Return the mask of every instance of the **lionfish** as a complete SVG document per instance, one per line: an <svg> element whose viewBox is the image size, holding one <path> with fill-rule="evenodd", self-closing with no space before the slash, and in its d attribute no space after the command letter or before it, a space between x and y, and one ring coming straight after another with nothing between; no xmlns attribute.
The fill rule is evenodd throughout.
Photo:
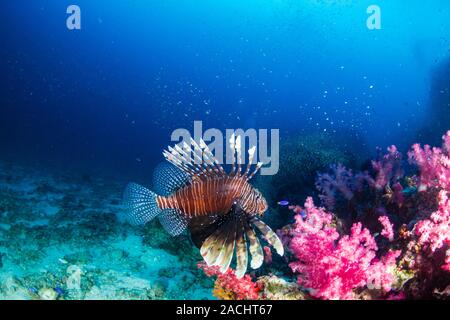
<svg viewBox="0 0 450 320"><path fill-rule="evenodd" d="M260 192L248 182L257 173L263 163L259 161L250 173L256 147L254 146L248 150L249 160L244 172L242 166L241 137L232 135L229 141L232 152L232 169L227 174L204 141L201 138L198 144L192 137L189 144L183 141L182 147L175 145L162 152L167 162L161 163L156 169L153 176L154 192L134 183L128 183L124 193L124 202L127 208L126 212L129 222L136 225L142 225L157 217L166 231L173 236L179 235L188 228L194 244L200 248L201 254L208 266L217 266L223 274L230 266L236 251L236 268L235 273L238 278L243 277L247 270L249 255L251 256L250 268L257 269L263 264L264 256L261 244L258 238L259 233L281 256L285 253L282 243L277 235L272 229L259 219L268 208L267 202Z"/></svg>

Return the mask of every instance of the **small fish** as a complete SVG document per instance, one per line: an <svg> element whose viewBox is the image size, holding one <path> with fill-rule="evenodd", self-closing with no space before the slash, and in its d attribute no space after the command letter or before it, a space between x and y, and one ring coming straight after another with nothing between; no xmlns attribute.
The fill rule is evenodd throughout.
<svg viewBox="0 0 450 320"><path fill-rule="evenodd" d="M229 141L233 155L231 172L226 173L203 140L198 143L191 138L190 144L185 143L181 148L178 144L163 151L163 155L170 164L162 163L155 170L153 180L154 192L134 183L129 183L124 192L124 202L127 208L127 218L133 224L142 225L157 217L165 229L173 236L181 234L184 230L188 229L195 245L199 247L201 254L208 265L219 266L222 273L228 270L236 250L236 277L241 278L246 272L250 253L251 259L250 266L255 270L263 264L264 254L255 230L259 231L267 242L282 256L284 252L282 242L272 229L259 219L268 208L267 202L261 193L248 182L258 172L263 163L258 162L251 173L251 165L257 147L253 147L248 150L249 157L246 169L242 169L241 147L241 137L232 135Z"/></svg>
<svg viewBox="0 0 450 320"><path fill-rule="evenodd" d="M302 218L305 219L307 218L307 214L305 210L301 210L299 213Z"/></svg>
<svg viewBox="0 0 450 320"><path fill-rule="evenodd" d="M31 293L36 294L38 293L38 291L35 287L31 287L28 289Z"/></svg>
<svg viewBox="0 0 450 320"><path fill-rule="evenodd" d="M61 287L57 286L54 288L54 290L59 296L63 296L64 295L64 291Z"/></svg>
<svg viewBox="0 0 450 320"><path fill-rule="evenodd" d="M279 201L278 204L278 205L285 206L289 205L289 201L285 200L281 200L283 201Z"/></svg>

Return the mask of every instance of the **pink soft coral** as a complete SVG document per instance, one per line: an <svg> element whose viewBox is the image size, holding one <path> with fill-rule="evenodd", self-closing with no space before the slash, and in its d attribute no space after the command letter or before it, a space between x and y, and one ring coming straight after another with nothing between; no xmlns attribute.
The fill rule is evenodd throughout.
<svg viewBox="0 0 450 320"><path fill-rule="evenodd" d="M446 256L444 266L443 264L442 269L446 270L446 271L450 272L450 241L447 241L448 250L447 248L446 252Z"/></svg>
<svg viewBox="0 0 450 320"><path fill-rule="evenodd" d="M432 213L429 219L419 221L415 226L415 232L418 237L418 243L433 252L441 248L446 244L450 243L450 202L447 191L441 190L439 193L439 206L438 210Z"/></svg>
<svg viewBox="0 0 450 320"><path fill-rule="evenodd" d="M423 191L430 187L435 187L450 190L450 130L442 137L443 141L442 148L434 147L433 148L428 145L424 145L423 148L418 144L414 144L411 151L408 152L409 162L415 164L419 167L420 175L420 182L419 191Z"/></svg>
<svg viewBox="0 0 450 320"><path fill-rule="evenodd" d="M329 210L331 210L335 207L337 198L340 197L348 201L352 200L356 193L363 191L364 186L367 185L373 187L375 184L375 180L371 177L367 171L361 172L354 174L352 170L347 168L341 164L332 165L329 173L318 173L315 185L321 194L319 196L323 205Z"/></svg>
<svg viewBox="0 0 450 320"><path fill-rule="evenodd" d="M393 184L397 182L397 180L403 176L403 171L401 163L402 158L402 154L398 151L396 146L393 145L387 148L388 153L383 156L377 161L372 161L372 166L376 173L375 188L380 190L384 188L391 183Z"/></svg>
<svg viewBox="0 0 450 320"><path fill-rule="evenodd" d="M389 291L393 280L392 269L400 252L396 251L390 252L379 261L376 257L377 246L373 237L367 229L363 229L360 223L353 224L350 235L340 236L335 227L331 226L332 220L332 215L328 213L322 208L315 207L312 198L307 198L305 208L307 216L305 220L299 215L295 216L296 222L290 248L298 260L289 264L293 271L300 273L298 280L300 285L311 289L311 294L316 297L328 299L354 299L354 294L353 290L368 285L374 286L378 289Z"/></svg>
<svg viewBox="0 0 450 320"><path fill-rule="evenodd" d="M394 235L393 224L392 224L387 216L380 216L378 219L381 224L382 224L383 228L382 232L381 230L381 235L385 237L390 241L393 241L394 239Z"/></svg>
<svg viewBox="0 0 450 320"><path fill-rule="evenodd" d="M338 192L343 195L346 200L352 199L354 194L352 190L354 177L353 176L352 170L347 169L341 164L336 165L331 167L332 173L319 173L316 182L316 186L318 190L322 193L319 197L320 197L324 205L328 208L333 208L335 204L337 193Z"/></svg>

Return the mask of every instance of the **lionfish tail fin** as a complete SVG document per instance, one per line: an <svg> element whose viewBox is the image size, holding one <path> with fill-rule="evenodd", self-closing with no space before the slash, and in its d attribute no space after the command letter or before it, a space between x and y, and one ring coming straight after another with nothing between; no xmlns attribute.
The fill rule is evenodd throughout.
<svg viewBox="0 0 450 320"><path fill-rule="evenodd" d="M140 185L135 183L129 183L125 189L123 196L123 202L125 206L125 216L128 222L134 225L141 225L145 224L150 221L162 212L157 203L157 194Z"/></svg>

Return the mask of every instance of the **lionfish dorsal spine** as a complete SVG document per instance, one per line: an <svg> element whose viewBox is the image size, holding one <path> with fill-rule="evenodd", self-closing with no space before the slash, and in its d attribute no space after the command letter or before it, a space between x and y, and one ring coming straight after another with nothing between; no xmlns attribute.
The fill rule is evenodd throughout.
<svg viewBox="0 0 450 320"><path fill-rule="evenodd" d="M262 166L264 162L258 162L253 172L249 175L253 161L256 151L256 146L252 146L248 151L248 163L245 172L241 175L243 161L242 156L242 140L241 136L237 136L236 139L233 133L229 141L230 143L231 150L233 150L232 161L232 168L231 172L233 176L235 175L245 177L247 181L251 179L255 176ZM237 170L235 163L237 162ZM236 158L234 157L236 153Z"/></svg>
<svg viewBox="0 0 450 320"><path fill-rule="evenodd" d="M251 146L253 147L249 148L248 153L249 157L248 162L246 169L244 173L244 176L248 176L248 175L250 171L251 167L254 157L256 149L256 146Z"/></svg>
<svg viewBox="0 0 450 320"><path fill-rule="evenodd" d="M247 181L252 179L260 169L262 167L263 163L264 162L258 162L253 172L247 177Z"/></svg>
<svg viewBox="0 0 450 320"><path fill-rule="evenodd" d="M213 178L226 176L233 177L241 177L248 181L254 177L263 165L263 162L258 162L252 172L251 169L256 152L256 146L250 147L248 151L248 163L244 172L242 169L243 165L242 142L242 137L233 133L228 141L232 151L231 160L231 170L227 174L224 169L205 142L201 137L198 144L191 136L189 143L183 142L181 147L178 143L173 147L169 146L163 153L164 157L171 163L189 175L194 180L201 177Z"/></svg>
<svg viewBox="0 0 450 320"><path fill-rule="evenodd" d="M197 173L191 169L188 165L181 160L181 157L176 150L169 146L168 149L170 151L164 150L163 153L165 159L186 173L191 177L197 175Z"/></svg>
<svg viewBox="0 0 450 320"><path fill-rule="evenodd" d="M195 140L191 138L191 143L195 146L193 147L201 153L203 150L203 156L208 165L212 167L215 173L220 176L224 176L227 174L226 173L215 156L214 156L209 148L202 138L200 138L200 146L197 144Z"/></svg>
<svg viewBox="0 0 450 320"><path fill-rule="evenodd" d="M241 147L242 145L241 136L238 135L236 138L235 148L236 156L236 161L238 166L237 169L237 175L240 176L242 168L242 154Z"/></svg>
<svg viewBox="0 0 450 320"><path fill-rule="evenodd" d="M214 166L214 164L207 156L206 149L204 153L202 150L195 141L191 138L190 142L191 144L190 145L185 142L183 143L184 147L188 152L193 154L195 159L197 160L197 163L194 162L194 164L198 164L198 166L204 175L207 176L212 177L217 176L216 169ZM192 145L195 148L191 148ZM192 161L192 157L190 160Z"/></svg>
<svg viewBox="0 0 450 320"><path fill-rule="evenodd" d="M236 165L235 162L235 150L236 146L235 139L235 134L233 133L230 138L229 141L230 146L230 150L232 150L232 158L231 156L232 163L232 167L230 172L229 175L232 176L235 174Z"/></svg>
<svg viewBox="0 0 450 320"><path fill-rule="evenodd" d="M175 150L181 158L182 163L184 163L191 168L196 175L200 175L205 173L205 170L200 166L196 165L196 163L194 159L193 159L191 155L192 153L190 147L185 143L184 143L182 149L179 145L175 145ZM184 150L183 148L188 149L188 146L190 150Z"/></svg>
<svg viewBox="0 0 450 320"><path fill-rule="evenodd" d="M200 139L200 144L209 159L213 162L215 167L218 171L221 176L223 176L227 175L221 164L219 162L215 156L214 156L209 148L203 140L204 139Z"/></svg>

